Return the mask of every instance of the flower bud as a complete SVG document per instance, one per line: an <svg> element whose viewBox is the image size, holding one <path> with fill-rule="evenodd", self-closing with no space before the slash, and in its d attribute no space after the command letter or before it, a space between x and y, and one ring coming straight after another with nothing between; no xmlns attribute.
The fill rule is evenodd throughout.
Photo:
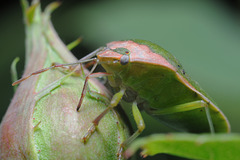
<svg viewBox="0 0 240 160"><path fill-rule="evenodd" d="M66 76L71 71L63 69L52 69L43 73L31 77L20 84L1 123L0 130L0 159L101 159L108 160L117 159L117 153L121 143L129 136L128 129L118 113L114 110L110 111L100 122L95 133L90 138L86 144L82 143L81 139L92 124L92 122L106 107L106 102L98 100L88 95L85 96L79 112L75 111L81 94L85 78L85 74L76 75L74 72L72 75ZM49 20L51 11L59 5L55 2L48 6L45 12L41 13L39 1L29 7L26 1L22 0L23 12L24 12L26 28L26 63L24 77L39 69L51 66L52 62L63 63L75 62L76 58L70 53L65 45L60 40L52 26ZM89 80L90 89L103 95L109 98L109 93L103 85L95 80Z"/></svg>

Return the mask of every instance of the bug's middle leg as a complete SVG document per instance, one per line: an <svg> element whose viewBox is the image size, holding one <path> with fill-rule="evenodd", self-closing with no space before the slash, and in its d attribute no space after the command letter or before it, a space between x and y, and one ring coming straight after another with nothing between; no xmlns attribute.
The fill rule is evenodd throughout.
<svg viewBox="0 0 240 160"><path fill-rule="evenodd" d="M97 117L92 121L93 124L92 125L88 130L87 132L82 139L83 142L86 143L92 134L95 132L96 128L98 125L101 119L112 109L117 106L120 101L122 98L124 94L126 89L125 88L121 88L120 91L113 95L113 97L110 102L109 106Z"/></svg>

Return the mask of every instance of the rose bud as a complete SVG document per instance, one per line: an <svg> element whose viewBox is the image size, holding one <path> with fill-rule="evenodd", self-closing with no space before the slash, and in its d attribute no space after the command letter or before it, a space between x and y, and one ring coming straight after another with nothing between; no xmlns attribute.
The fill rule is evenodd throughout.
<svg viewBox="0 0 240 160"><path fill-rule="evenodd" d="M1 123L0 130L0 159L101 159L108 160L117 159L117 154L121 144L129 135L129 131L125 124L116 110L112 110L100 121L96 131L89 139L87 143L83 143L81 139L92 125L92 121L106 108L110 95L104 86L95 79L90 79L88 83L89 85L89 90L97 92L105 98L99 99L91 96L87 93L78 112L76 110L85 80L85 77L88 73L86 69L81 69L79 64L78 73L72 70L73 67L63 67L51 69L45 72L39 71L39 74L32 76L20 83L8 109ZM34 3L29 7L26 0L22 0L26 29L26 65L23 77L25 77L43 68L51 66L53 62L62 63L67 63L76 62L77 60L69 51L59 38L53 28L49 19L51 11L58 6L59 3L53 3L47 7L45 11L41 13L39 1Z"/></svg>

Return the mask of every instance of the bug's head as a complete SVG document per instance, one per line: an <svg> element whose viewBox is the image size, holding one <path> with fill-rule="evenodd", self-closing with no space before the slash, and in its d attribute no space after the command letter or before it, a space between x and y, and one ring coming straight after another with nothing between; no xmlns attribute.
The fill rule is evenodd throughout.
<svg viewBox="0 0 240 160"><path fill-rule="evenodd" d="M118 87L122 82L122 81L121 77L127 73L130 61L130 59L131 49L128 48L127 41L115 41L115 42L108 43L106 48L98 53L97 55L98 63L102 65L102 66L106 71L106 72L111 74L113 76L108 76L108 78L110 85L114 87Z"/></svg>
<svg viewBox="0 0 240 160"><path fill-rule="evenodd" d="M111 50L122 55L119 61L121 65L124 65L128 64L128 63L130 59L129 55L130 57L130 51L126 48L118 48Z"/></svg>
<svg viewBox="0 0 240 160"><path fill-rule="evenodd" d="M130 50L126 47L128 46L124 46L118 45L114 46L110 45L112 46L107 46L105 50L101 52L97 55L98 58L100 63L115 64L127 65L130 61Z"/></svg>

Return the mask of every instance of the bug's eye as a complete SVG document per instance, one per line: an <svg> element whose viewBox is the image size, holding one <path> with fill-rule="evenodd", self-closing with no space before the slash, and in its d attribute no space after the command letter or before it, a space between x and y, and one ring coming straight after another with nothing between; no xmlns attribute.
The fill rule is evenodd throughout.
<svg viewBox="0 0 240 160"><path fill-rule="evenodd" d="M122 65L126 65L129 61L129 56L127 55L122 55L121 59L120 57L120 62Z"/></svg>

